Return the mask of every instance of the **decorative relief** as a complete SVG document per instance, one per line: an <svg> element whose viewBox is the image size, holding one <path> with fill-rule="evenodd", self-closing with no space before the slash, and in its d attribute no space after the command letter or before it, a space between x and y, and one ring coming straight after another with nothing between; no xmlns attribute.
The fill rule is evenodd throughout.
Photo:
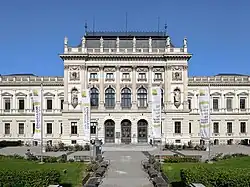
<svg viewBox="0 0 250 187"><path fill-rule="evenodd" d="M69 69L69 65L65 65L64 68L65 69Z"/></svg>
<svg viewBox="0 0 250 187"><path fill-rule="evenodd" d="M75 72L70 72L70 80L73 81L80 80L80 72L77 72L73 71Z"/></svg>
<svg viewBox="0 0 250 187"><path fill-rule="evenodd" d="M144 67L138 67L137 70L137 72L147 72L148 70L148 68Z"/></svg>
<svg viewBox="0 0 250 187"><path fill-rule="evenodd" d="M182 79L182 72L180 71L176 72L172 72L172 80L175 81L181 81Z"/></svg>
<svg viewBox="0 0 250 187"><path fill-rule="evenodd" d="M114 67L105 67L104 70L104 72L115 72L116 70L116 68Z"/></svg>
<svg viewBox="0 0 250 187"><path fill-rule="evenodd" d="M181 92L179 88L176 88L174 91L174 104L177 109L181 104Z"/></svg>
<svg viewBox="0 0 250 187"><path fill-rule="evenodd" d="M71 103L74 108L76 108L76 107L78 104L78 90L75 88L73 88L71 92Z"/></svg>
<svg viewBox="0 0 250 187"><path fill-rule="evenodd" d="M100 68L98 67L90 67L89 69L88 67L88 72L99 72Z"/></svg>
<svg viewBox="0 0 250 187"><path fill-rule="evenodd" d="M164 72L164 68L162 67L154 67L153 70L153 72Z"/></svg>
<svg viewBox="0 0 250 187"><path fill-rule="evenodd" d="M130 67L123 67L119 70L122 72L132 72L132 68Z"/></svg>
<svg viewBox="0 0 250 187"><path fill-rule="evenodd" d="M69 70L72 71L77 71L75 70L79 71L81 67L82 66L69 66Z"/></svg>
<svg viewBox="0 0 250 187"><path fill-rule="evenodd" d="M121 86L120 84L121 90L125 88L130 88L128 89L132 90L132 85L130 84L121 84ZM131 90L131 92L132 92L132 91Z"/></svg>

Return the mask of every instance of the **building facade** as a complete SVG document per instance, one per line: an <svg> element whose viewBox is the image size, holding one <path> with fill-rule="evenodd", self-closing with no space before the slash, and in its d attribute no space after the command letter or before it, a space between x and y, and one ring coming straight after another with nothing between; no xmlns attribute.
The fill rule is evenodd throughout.
<svg viewBox="0 0 250 187"><path fill-rule="evenodd" d="M64 52L60 56L63 62L64 70L64 77L41 77L33 75L12 75L0 76L0 140L20 140L28 144L34 144L33 137L35 123L32 99L32 89L39 89L43 84L43 136L45 141L50 144L61 142L68 144L82 144L84 138L82 109L80 104L81 90L88 88L91 92L91 138L99 137L105 143L130 143L134 144L141 143L147 143L152 139L150 130L151 120L151 109L152 99L149 90L156 86L162 89L162 143L186 144L190 141L197 143L201 143L199 119L198 92L201 87L210 87L211 109L211 131L214 144L231 144L243 141L248 142L250 129L249 124L250 101L249 97L250 89L250 76L224 74L208 77L188 77L188 63L192 56L188 51L187 38L183 39L183 45L179 47L174 46L170 37L160 32L137 32L133 33L109 32L95 33L86 33L78 46L70 46L66 37L64 41Z"/></svg>

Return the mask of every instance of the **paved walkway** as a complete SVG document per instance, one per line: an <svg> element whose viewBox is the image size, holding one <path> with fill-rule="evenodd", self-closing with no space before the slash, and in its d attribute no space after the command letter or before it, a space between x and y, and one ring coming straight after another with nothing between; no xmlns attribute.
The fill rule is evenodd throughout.
<svg viewBox="0 0 250 187"><path fill-rule="evenodd" d="M131 150L129 151L125 148L126 151L108 151L104 153L104 155L105 159L109 159L110 161L110 165L102 184L99 186L104 187L152 187L154 186L150 183L146 173L142 170L141 163L142 160L146 159L146 157L141 151L137 151Z"/></svg>

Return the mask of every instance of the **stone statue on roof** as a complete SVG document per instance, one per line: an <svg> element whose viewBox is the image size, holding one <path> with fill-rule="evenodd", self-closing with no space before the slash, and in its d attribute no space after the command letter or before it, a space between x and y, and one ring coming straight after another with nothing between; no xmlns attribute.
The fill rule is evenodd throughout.
<svg viewBox="0 0 250 187"><path fill-rule="evenodd" d="M185 37L183 41L183 47L187 47L187 38Z"/></svg>
<svg viewBox="0 0 250 187"><path fill-rule="evenodd" d="M166 40L166 46L169 47L170 47L171 40L169 36L168 36Z"/></svg>
<svg viewBox="0 0 250 187"><path fill-rule="evenodd" d="M65 35L64 41L64 45L68 45L68 39Z"/></svg>
<svg viewBox="0 0 250 187"><path fill-rule="evenodd" d="M152 38L150 36L149 41L149 48L152 48Z"/></svg>
<svg viewBox="0 0 250 187"><path fill-rule="evenodd" d="M84 47L85 49L86 38L83 36L81 41L83 49Z"/></svg>

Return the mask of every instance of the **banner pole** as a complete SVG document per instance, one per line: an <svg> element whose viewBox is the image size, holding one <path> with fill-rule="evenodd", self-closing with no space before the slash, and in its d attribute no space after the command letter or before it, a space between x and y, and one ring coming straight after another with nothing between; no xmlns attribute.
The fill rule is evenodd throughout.
<svg viewBox="0 0 250 187"><path fill-rule="evenodd" d="M41 97L40 95L41 99L41 163L43 163L43 85L41 82Z"/></svg>
<svg viewBox="0 0 250 187"><path fill-rule="evenodd" d="M209 107L208 105L209 109L208 113L209 111L208 117L209 129L209 133L208 148L209 148L208 155L208 162L210 162L211 158L211 141L210 143L211 139L211 126L210 111L210 83L209 83L208 87L209 101L208 99L209 103Z"/></svg>

